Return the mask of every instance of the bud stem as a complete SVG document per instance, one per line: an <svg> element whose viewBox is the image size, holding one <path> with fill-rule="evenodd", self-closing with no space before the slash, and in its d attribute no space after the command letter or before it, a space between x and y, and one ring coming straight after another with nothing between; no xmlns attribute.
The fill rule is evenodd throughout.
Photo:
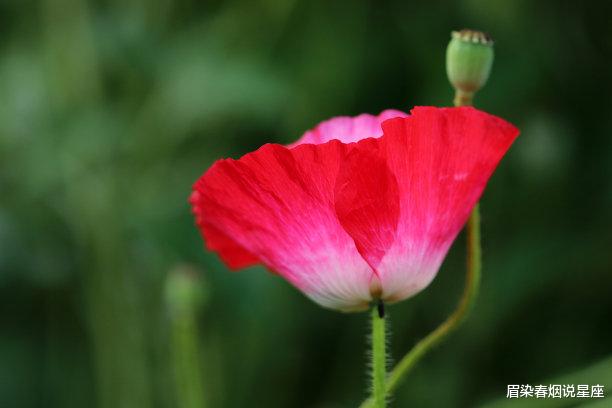
<svg viewBox="0 0 612 408"><path fill-rule="evenodd" d="M473 103L474 92L466 92L459 90L455 91L454 104L456 106L471 106Z"/></svg>

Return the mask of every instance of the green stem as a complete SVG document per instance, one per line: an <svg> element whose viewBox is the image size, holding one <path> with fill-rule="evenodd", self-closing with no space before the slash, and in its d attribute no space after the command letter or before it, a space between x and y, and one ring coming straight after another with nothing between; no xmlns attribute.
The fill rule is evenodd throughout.
<svg viewBox="0 0 612 408"><path fill-rule="evenodd" d="M185 408L201 408L205 407L202 386L202 377L199 360L198 345L197 326L194 313L190 310L174 318L172 324L172 352L175 374L175 381L177 394L178 406Z"/></svg>
<svg viewBox="0 0 612 408"><path fill-rule="evenodd" d="M379 408L384 408L386 405L386 392L385 388L386 372L386 352L385 327L384 306L381 300L378 304L373 307L371 312L372 326L372 382L374 407Z"/></svg>
<svg viewBox="0 0 612 408"><path fill-rule="evenodd" d="M478 202L472 212L467 224L467 259L466 282L461 298L454 312L440 325L432 332L414 346L400 361L392 370L386 383L386 393L390 395L425 354L444 339L464 321L476 299L480 285L481 273L480 213ZM457 91L454 101L456 106L464 106L471 105L473 94L467 94ZM370 398L362 403L361 408L368 408L377 407L374 400Z"/></svg>

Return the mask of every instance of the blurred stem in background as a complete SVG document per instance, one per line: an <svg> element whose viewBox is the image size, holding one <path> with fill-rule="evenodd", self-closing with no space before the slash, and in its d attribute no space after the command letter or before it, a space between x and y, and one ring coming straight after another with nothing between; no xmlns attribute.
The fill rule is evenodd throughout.
<svg viewBox="0 0 612 408"><path fill-rule="evenodd" d="M386 393L391 394L426 353L442 341L464 321L475 301L480 287L481 269L480 220L479 205L477 202L467 223L467 250L466 281L463 293L456 309L441 325L414 346L400 361L391 372L386 383ZM484 33L468 30L463 30L459 32L453 32L446 53L446 66L448 78L455 90L454 106L471 106L474 94L485 84L489 76L493 60L493 41ZM361 407L374 407L373 402L370 398L364 402Z"/></svg>
<svg viewBox="0 0 612 408"><path fill-rule="evenodd" d="M170 313L171 335L170 343L173 365L177 406L183 408L202 408L206 406L203 390L203 380L200 356L198 350L197 310L203 299L199 275L194 269L188 266L179 266L170 272L166 281L166 302Z"/></svg>

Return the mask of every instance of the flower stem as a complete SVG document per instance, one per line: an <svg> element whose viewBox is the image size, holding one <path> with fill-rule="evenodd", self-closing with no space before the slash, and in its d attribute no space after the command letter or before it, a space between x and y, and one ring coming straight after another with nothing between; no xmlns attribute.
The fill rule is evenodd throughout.
<svg viewBox="0 0 612 408"><path fill-rule="evenodd" d="M467 223L467 258L466 281L461 298L454 312L441 324L433 331L414 346L400 361L389 374L385 389L386 393L390 395L425 354L444 339L463 322L475 301L480 287L481 271L480 215L479 205L477 202ZM454 101L456 106L466 106L472 104L472 97L457 90ZM379 407L371 397L362 403L361 408Z"/></svg>
<svg viewBox="0 0 612 408"><path fill-rule="evenodd" d="M384 305L382 300L373 307L371 312L372 326L372 385L373 391L372 391L374 407L379 408L384 408L386 405L386 391L385 387L386 373L386 345L385 334L386 336L384 309Z"/></svg>

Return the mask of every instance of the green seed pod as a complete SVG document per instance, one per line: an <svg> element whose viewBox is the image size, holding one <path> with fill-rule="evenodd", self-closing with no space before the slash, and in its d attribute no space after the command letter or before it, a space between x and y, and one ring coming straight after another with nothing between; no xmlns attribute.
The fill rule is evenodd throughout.
<svg viewBox="0 0 612 408"><path fill-rule="evenodd" d="M488 35L482 32L464 29L460 31L453 31L451 35L451 40L448 45L446 53L446 69L449 80L459 95L463 93L463 97L471 99L474 93L484 86L489 76L494 58L493 41Z"/></svg>

